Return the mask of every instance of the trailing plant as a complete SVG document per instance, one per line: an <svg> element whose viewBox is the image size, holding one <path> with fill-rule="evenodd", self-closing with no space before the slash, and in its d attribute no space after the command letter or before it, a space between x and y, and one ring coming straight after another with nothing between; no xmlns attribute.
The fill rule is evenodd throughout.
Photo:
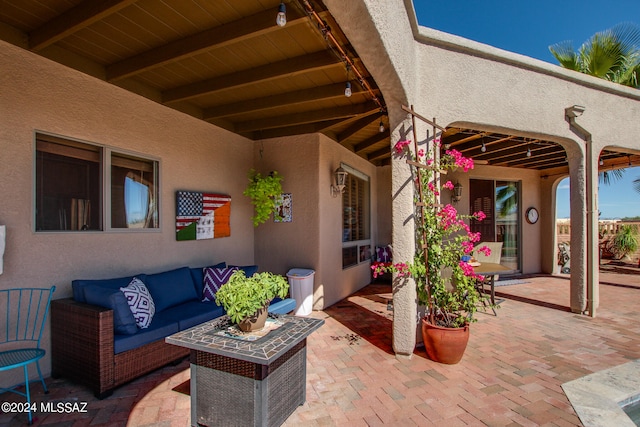
<svg viewBox="0 0 640 427"><path fill-rule="evenodd" d="M437 161L433 160L433 152L426 153L421 149L415 154L408 147L411 141L399 141L394 148L395 156L406 156L410 161L415 159L428 166L427 168L417 168L417 175L414 180L416 194L422 194L426 205L422 207L416 202L415 218L416 251L413 260L410 264L400 263L391 264L373 263L372 268L374 277L385 272L397 272L399 279L413 278L416 285L418 303L428 308L428 316L430 323L445 327L459 327L466 323L476 321L473 317L481 297L475 287L476 280L484 280L483 276L475 274L466 256L474 250L474 243L480 241L480 233L473 233L465 221L473 218L481 222L486 216L481 210L471 215L460 215L451 203L441 207L439 199L441 189L453 190L454 185L449 180L441 185L435 171L461 168L466 172L473 167L473 160L464 157L457 150L447 150ZM490 249L484 246L477 250L489 255ZM436 139L433 150L440 150L439 140Z"/></svg>
<svg viewBox="0 0 640 427"><path fill-rule="evenodd" d="M253 169L251 169L248 176L249 180L249 185L242 194L251 198L251 202L254 207L255 215L251 218L255 227L265 222L272 213L275 218L279 218L277 207L277 202L276 198L282 194L282 189L281 182L283 178L277 171L273 171L268 175L263 177L261 174Z"/></svg>
<svg viewBox="0 0 640 427"><path fill-rule="evenodd" d="M257 312L259 309L270 303L275 297L286 298L289 288L288 281L282 276L268 272L256 273L252 276L247 278L242 270L235 271L227 282L216 292L216 304L223 307L232 322L237 323Z"/></svg>
<svg viewBox="0 0 640 427"><path fill-rule="evenodd" d="M639 243L638 236L638 231L636 227L632 225L621 225L612 242L613 249L620 259L628 254L635 252L638 248Z"/></svg>

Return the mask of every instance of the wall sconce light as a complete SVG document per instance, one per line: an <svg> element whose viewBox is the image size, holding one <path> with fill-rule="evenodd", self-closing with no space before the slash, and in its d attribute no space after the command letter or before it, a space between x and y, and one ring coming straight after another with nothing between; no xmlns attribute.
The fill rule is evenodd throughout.
<svg viewBox="0 0 640 427"><path fill-rule="evenodd" d="M331 193L334 198L343 193L345 188L346 180L348 173L342 167L338 167L334 173L335 185L331 185Z"/></svg>
<svg viewBox="0 0 640 427"><path fill-rule="evenodd" d="M457 181L453 188L453 191L452 202L455 203L459 202L462 198L462 194L463 186L458 182Z"/></svg>

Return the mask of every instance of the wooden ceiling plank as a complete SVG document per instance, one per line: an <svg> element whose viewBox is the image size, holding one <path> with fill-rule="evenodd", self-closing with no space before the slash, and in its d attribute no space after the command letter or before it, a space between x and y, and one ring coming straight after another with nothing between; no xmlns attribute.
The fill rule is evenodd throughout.
<svg viewBox="0 0 640 427"><path fill-rule="evenodd" d="M235 128L237 132L247 132L266 129L316 122L354 116L365 113L378 108L376 103L370 101L365 103L361 104L304 112L281 116L237 123Z"/></svg>
<svg viewBox="0 0 640 427"><path fill-rule="evenodd" d="M265 139L289 136L295 135L317 133L329 128L343 121L342 119L336 119L334 120L324 121L313 123L309 123L278 128L255 131L247 133L241 133L245 136L253 140Z"/></svg>
<svg viewBox="0 0 640 427"><path fill-rule="evenodd" d="M384 115L379 111L375 114L367 115L367 116L360 118L354 122L346 129L341 132L337 137L337 142L343 142L349 138L354 135L368 125L379 119Z"/></svg>
<svg viewBox="0 0 640 427"><path fill-rule="evenodd" d="M268 10L216 27L212 28L149 50L111 65L107 67L107 80L112 81L125 78L165 64L198 54L207 50L226 46L271 32L281 30L273 21L273 10ZM294 8L287 13L287 27L306 22L306 16Z"/></svg>
<svg viewBox="0 0 640 427"><path fill-rule="evenodd" d="M33 51L39 51L76 32L136 2L136 0L86 0L72 8L29 33L29 48Z"/></svg>
<svg viewBox="0 0 640 427"><path fill-rule="evenodd" d="M385 130L385 132L381 132L372 136L365 140L359 143L354 146L354 152L359 153L385 140L389 139L389 132Z"/></svg>
<svg viewBox="0 0 640 427"><path fill-rule="evenodd" d="M314 53L269 64L221 76L167 90L163 94L163 102L168 103L185 100L227 89L266 81L289 76L322 68L334 66L342 62L331 52L321 51Z"/></svg>
<svg viewBox="0 0 640 427"><path fill-rule="evenodd" d="M290 105L300 104L334 98L344 97L344 83L338 83L334 84L308 88L300 90L248 100L226 105L222 105L210 108L204 110L203 117L206 120L218 117L223 117L284 107ZM365 92L358 85L358 88L354 88L353 93Z"/></svg>
<svg viewBox="0 0 640 427"><path fill-rule="evenodd" d="M373 152L368 154L366 158L370 161L373 161L389 157L389 159L391 155L391 151L390 147L388 147Z"/></svg>

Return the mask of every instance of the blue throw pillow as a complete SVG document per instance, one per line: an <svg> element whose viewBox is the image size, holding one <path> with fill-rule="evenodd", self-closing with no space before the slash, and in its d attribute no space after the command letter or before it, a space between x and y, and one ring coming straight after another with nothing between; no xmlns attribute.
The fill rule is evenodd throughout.
<svg viewBox="0 0 640 427"><path fill-rule="evenodd" d="M107 308L113 310L114 330L116 334L131 335L136 333L138 329L134 316L130 309L125 296L120 290L116 290L96 285L84 286L84 296L87 303Z"/></svg>
<svg viewBox="0 0 640 427"><path fill-rule="evenodd" d="M159 312L167 308L192 300L199 300L195 287L189 267L183 267L177 269L155 274L147 275L144 281L154 301L156 309Z"/></svg>

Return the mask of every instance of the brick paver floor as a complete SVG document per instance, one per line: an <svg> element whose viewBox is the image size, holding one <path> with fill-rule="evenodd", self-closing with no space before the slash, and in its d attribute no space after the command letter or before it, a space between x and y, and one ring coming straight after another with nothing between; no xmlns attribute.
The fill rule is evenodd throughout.
<svg viewBox="0 0 640 427"><path fill-rule="evenodd" d="M543 276L521 278L515 285L497 287L497 295L502 301L495 317L492 313L477 313L478 322L473 324L468 349L458 365L441 365L427 359L423 349L418 348L410 360L399 360L392 354L391 337L390 284L373 284L322 312L313 312L313 316L325 319L325 325L308 338L307 401L286 420L285 426L453 426L573 426L581 424L561 388L563 383L640 357L640 269L614 270L601 274L600 303L595 319L569 312L569 281L567 277ZM109 398L99 401L86 389L61 379L47 381L52 392L43 396L41 386L33 383L34 402L87 402L87 413L37 413L34 425L78 426L189 426L190 398L182 392L189 377L188 363L184 361L178 365L166 367L120 388ZM26 414L0 414L0 425L19 426L26 424ZM21 400L5 393L0 400Z"/></svg>

